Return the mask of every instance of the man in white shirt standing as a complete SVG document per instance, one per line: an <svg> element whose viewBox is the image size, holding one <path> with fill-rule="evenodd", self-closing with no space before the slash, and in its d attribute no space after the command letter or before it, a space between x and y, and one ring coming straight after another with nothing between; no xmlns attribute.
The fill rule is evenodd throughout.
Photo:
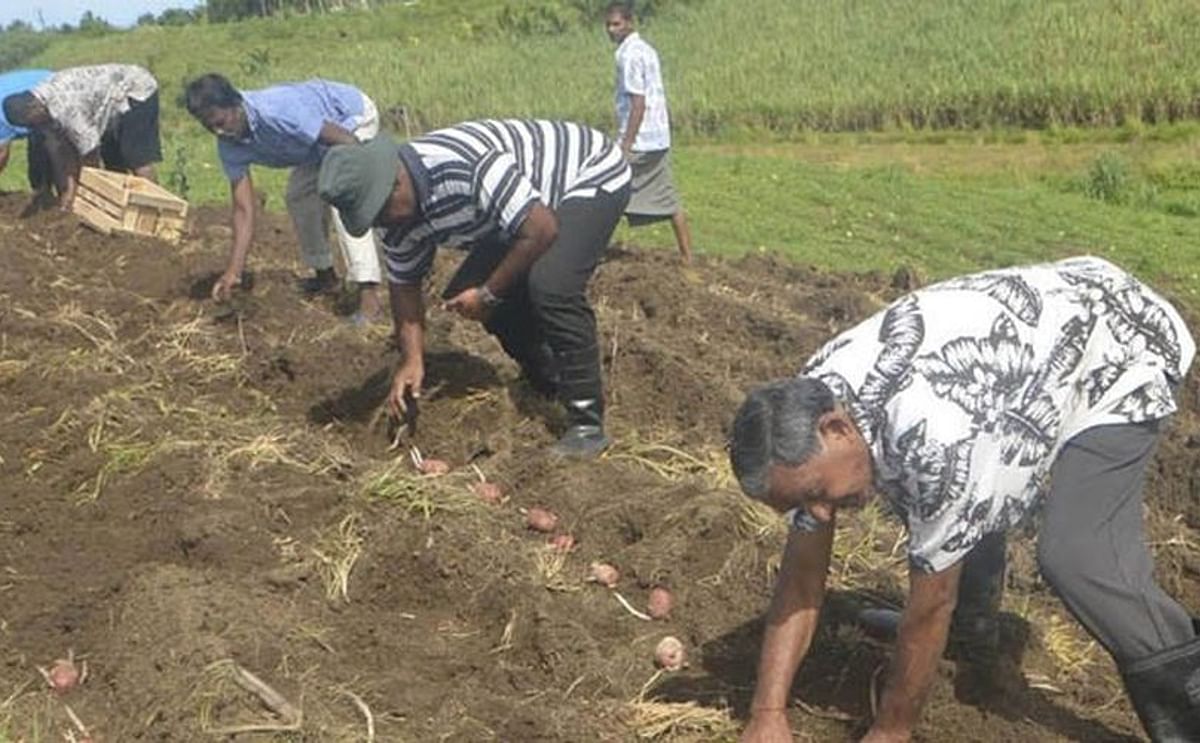
<svg viewBox="0 0 1200 743"><path fill-rule="evenodd" d="M611 2L606 11L606 29L613 42L617 44L615 98L618 128L617 140L633 171L632 194L626 213L632 226L670 218L680 254L685 262L690 262L692 254L690 230L678 191L674 185L669 162L670 128L668 112L658 53L635 31L632 11L629 2Z"/></svg>
<svg viewBox="0 0 1200 743"><path fill-rule="evenodd" d="M1200 741L1200 639L1188 610L1157 585L1143 527L1141 486L1164 420L1176 410L1175 396L1195 354L1195 343L1177 310L1136 278L1099 258L1086 257L959 277L915 291L823 346L798 376L751 391L733 423L732 466L745 493L790 514L793 526L768 614L746 743L791 740L786 713L793 676L811 645L824 593L834 526L878 489L908 529L910 591L899 623L895 657L866 743L909 741L958 609L977 588L980 556L996 572L1003 567L989 556L988 544L1041 507L1037 560L1042 575L1079 622L1116 660L1136 712L1154 743Z"/></svg>

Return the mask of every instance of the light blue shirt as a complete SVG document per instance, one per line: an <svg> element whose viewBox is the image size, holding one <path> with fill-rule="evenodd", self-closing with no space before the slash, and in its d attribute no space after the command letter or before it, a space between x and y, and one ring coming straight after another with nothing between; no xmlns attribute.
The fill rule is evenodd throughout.
<svg viewBox="0 0 1200 743"><path fill-rule="evenodd" d="M280 85L255 91L241 92L250 134L244 141L218 137L218 153L227 178L235 182L244 177L253 163L271 167L291 167L319 163L327 148L319 144L319 134L326 121L351 132L357 128L364 113L364 94L354 86L318 79L303 82Z"/></svg>
<svg viewBox="0 0 1200 743"><path fill-rule="evenodd" d="M3 99L11 95L27 92L53 74L48 70L17 70L0 74L0 104L2 104ZM2 105L0 107L0 143L27 136L29 132L26 128L13 125L7 121L3 114Z"/></svg>

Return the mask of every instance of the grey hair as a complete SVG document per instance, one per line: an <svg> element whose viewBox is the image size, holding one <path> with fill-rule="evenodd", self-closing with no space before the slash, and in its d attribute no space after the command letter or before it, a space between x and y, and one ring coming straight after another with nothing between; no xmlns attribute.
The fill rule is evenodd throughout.
<svg viewBox="0 0 1200 743"><path fill-rule="evenodd" d="M802 465L820 449L817 424L821 416L833 410L836 402L833 392L823 381L807 377L795 377L771 382L750 392L734 417L730 446L730 458L733 470L743 491L750 497L763 500L767 494L770 467L775 464Z"/></svg>

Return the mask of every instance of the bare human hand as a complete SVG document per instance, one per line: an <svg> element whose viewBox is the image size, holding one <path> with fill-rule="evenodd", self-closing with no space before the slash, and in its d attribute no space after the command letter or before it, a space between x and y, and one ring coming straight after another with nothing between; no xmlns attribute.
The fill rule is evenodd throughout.
<svg viewBox="0 0 1200 743"><path fill-rule="evenodd" d="M420 398L421 387L423 379L423 360L405 361L395 372L392 386L388 399L388 406L390 414L396 419L402 419L405 415L407 408L405 401L406 394L411 396L414 401Z"/></svg>
<svg viewBox="0 0 1200 743"><path fill-rule="evenodd" d="M219 302L226 301L230 298L233 288L241 285L241 272L230 269L220 276L214 284L211 293L212 299Z"/></svg>
<svg viewBox="0 0 1200 743"><path fill-rule="evenodd" d="M443 308L454 312L465 318L481 322L486 319L489 311L478 288L473 287L466 289L444 303Z"/></svg>

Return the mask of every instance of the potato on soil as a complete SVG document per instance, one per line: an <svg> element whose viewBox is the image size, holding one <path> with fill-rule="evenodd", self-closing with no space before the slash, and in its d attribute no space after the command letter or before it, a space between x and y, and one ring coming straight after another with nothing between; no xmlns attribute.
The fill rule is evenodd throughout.
<svg viewBox="0 0 1200 743"><path fill-rule="evenodd" d="M552 512L546 509L538 507L528 509L526 516L526 522L528 527L536 531L547 533L551 532L556 528L558 521L558 516Z"/></svg>

